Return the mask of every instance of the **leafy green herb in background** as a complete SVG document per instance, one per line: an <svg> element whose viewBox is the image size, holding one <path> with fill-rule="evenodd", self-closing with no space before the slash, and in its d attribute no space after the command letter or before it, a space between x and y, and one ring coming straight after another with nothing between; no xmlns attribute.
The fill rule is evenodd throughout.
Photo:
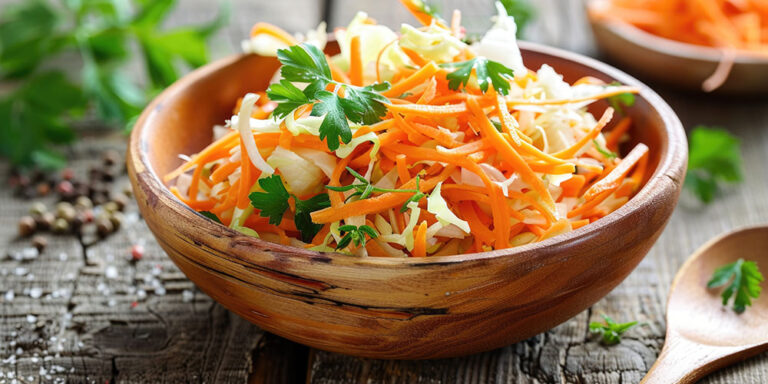
<svg viewBox="0 0 768 384"><path fill-rule="evenodd" d="M720 190L719 183L736 183L742 181L742 158L739 146L739 140L722 129L699 126L694 128L689 137L689 153L688 172L685 181L685 186L704 203L710 203Z"/></svg>
<svg viewBox="0 0 768 384"><path fill-rule="evenodd" d="M59 145L72 143L77 137L71 126L88 111L93 111L96 118L110 126L125 126L141 111L147 100L179 78L181 62L190 67L200 66L208 60L206 40L228 20L228 11L225 7L216 19L202 26L163 29L162 24L175 4L175 0L65 0L59 2L45 0L27 0L5 7L0 14L0 80L10 85L11 91L0 96L0 155L17 165L56 168L65 164L67 160L56 150ZM131 57L134 44L142 54L149 85L141 88L125 74L124 67ZM79 75L69 80L63 69L57 67L61 54L74 54L82 59L82 68Z"/></svg>
<svg viewBox="0 0 768 384"><path fill-rule="evenodd" d="M744 312L747 306L751 306L751 298L757 299L761 292L760 284L764 279L755 262L739 259L738 261L728 264L716 269L707 285L709 289L715 288L727 285L721 294L723 305L727 305L731 297L734 297L733 304L733 310L738 313Z"/></svg>
<svg viewBox="0 0 768 384"><path fill-rule="evenodd" d="M607 315L601 315L604 319L604 323L596 322L590 322L589 327L590 331L602 335L602 343L608 345L613 345L619 343L621 340L621 335L628 330L638 324L634 321L625 323L617 323Z"/></svg>
<svg viewBox="0 0 768 384"><path fill-rule="evenodd" d="M522 37L524 34L525 27L536 17L535 9L528 0L499 0L506 10L508 15L514 17L517 27L517 37Z"/></svg>

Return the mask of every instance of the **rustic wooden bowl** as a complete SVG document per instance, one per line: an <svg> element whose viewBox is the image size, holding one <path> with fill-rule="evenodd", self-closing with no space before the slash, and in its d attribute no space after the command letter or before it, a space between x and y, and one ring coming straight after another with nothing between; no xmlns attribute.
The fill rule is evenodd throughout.
<svg viewBox="0 0 768 384"><path fill-rule="evenodd" d="M160 245L180 268L201 289L224 306L274 334L320 349L373 358L416 359L449 357L489 350L531 337L557 325L592 305L619 284L637 265L661 233L676 204L685 171L687 148L684 130L672 110L656 93L627 75L607 65L582 56L529 43L521 43L525 60L533 68L547 62L571 81L585 75L641 87L635 107L627 109L639 127L632 133L634 141L645 142L651 149L651 169L655 170L639 193L626 205L595 223L536 244L506 250L444 257L399 259L325 254L271 243L236 232L203 217L176 199L159 178L180 164L178 153L195 153L212 141L212 127L230 116L235 100L247 92L265 89L278 64L275 59L251 55L228 58L209 65L190 74L163 92L144 112L132 132L127 162L130 176L141 212Z"/></svg>
<svg viewBox="0 0 768 384"><path fill-rule="evenodd" d="M605 0L589 0L587 4L589 18L598 47L614 62L622 68L642 78L651 81L664 83L684 90L701 92L703 83L715 72L723 57L723 52L719 49L679 42L654 35L626 23L613 21L606 21L592 16L588 8ZM734 58L734 62L726 81L713 92L720 94L765 94L768 90L768 58L759 56L737 53Z"/></svg>

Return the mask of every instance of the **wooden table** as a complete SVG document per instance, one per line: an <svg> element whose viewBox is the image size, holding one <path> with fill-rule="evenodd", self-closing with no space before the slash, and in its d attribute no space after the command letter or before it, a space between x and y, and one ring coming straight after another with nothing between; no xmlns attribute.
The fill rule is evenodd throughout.
<svg viewBox="0 0 768 384"><path fill-rule="evenodd" d="M333 383L383 382L392 383L637 383L656 358L664 339L664 310L667 290L678 267L692 251L709 239L731 228L768 221L768 102L764 99L742 100L683 94L659 87L689 129L699 124L725 127L742 139L746 182L732 188L710 206L703 206L685 195L661 239L635 271L619 287L593 307L552 330L522 342L498 350L462 358L433 361L380 361L356 358L310 349L264 332L224 309L194 287L162 253L132 204L128 207L124 228L106 240L87 247L72 236L51 237L49 246L39 257L32 254L28 240L16 239L16 220L27 211L29 203L12 197L9 188L0 188L0 242L6 252L0 253L0 383L66 382L137 382L279 383L290 382ZM254 21L270 21L296 31L308 29L318 21L322 10L315 0L253 1L235 0L232 25L218 37L214 57L233 52ZM540 18L527 35L530 39L589 54L595 51L579 2L568 0L537 0ZM389 25L412 21L394 0L335 0L331 21L333 25L349 20L352 9L367 9L372 16ZM87 134L70 152L72 163L78 173L85 173L104 148L124 149L124 136ZM708 377L707 383L768 383L768 355L762 355ZM606 348L588 333L588 322L598 320L601 313L620 321L637 320L645 324L627 333L621 344ZM471 31L483 30L492 11L489 1L442 1L446 10L460 4ZM177 24L208 19L216 5L202 0L188 0L181 3L169 24ZM128 262L131 245L143 244L147 253L139 263ZM5 298L8 291L15 292L12 302ZM128 181L123 176L116 186Z"/></svg>

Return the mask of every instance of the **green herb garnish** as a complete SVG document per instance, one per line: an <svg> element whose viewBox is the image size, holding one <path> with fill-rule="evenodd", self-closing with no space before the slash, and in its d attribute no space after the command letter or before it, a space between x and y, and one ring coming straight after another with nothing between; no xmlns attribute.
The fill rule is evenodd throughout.
<svg viewBox="0 0 768 384"><path fill-rule="evenodd" d="M636 96L632 93L626 92L622 93L608 97L607 100L610 105L620 116L626 116L624 108L627 107L632 107L636 101ZM621 86L622 84L618 82L613 82L609 85L614 86Z"/></svg>
<svg viewBox="0 0 768 384"><path fill-rule="evenodd" d="M753 298L757 299L761 292L760 284L764 279L755 262L738 259L736 262L725 265L715 270L706 287L710 289L728 285L721 294L723 305L727 305L731 297L734 297L733 304L733 310L737 313L743 313L747 306L751 306Z"/></svg>
<svg viewBox="0 0 768 384"><path fill-rule="evenodd" d="M474 68L478 85L483 93L487 92L490 83L499 94L507 95L510 88L509 80L513 78L513 70L496 61L489 60L483 57L478 57L467 61L454 63L448 63L440 64L440 67L456 69L446 76L449 81L449 88L453 90L458 90L461 86L466 87Z"/></svg>
<svg viewBox="0 0 768 384"><path fill-rule="evenodd" d="M264 192L254 192L249 195L252 207L259 210L259 216L269 218L269 223L273 225L279 225L285 213L289 208L289 199L293 198L296 208L294 219L297 228L301 234L302 241L310 242L322 227L322 225L313 223L310 216L311 213L331 206L328 194L320 194L306 200L301 200L296 196L288 193L279 174L263 178L258 180L259 185Z"/></svg>
<svg viewBox="0 0 768 384"><path fill-rule="evenodd" d="M366 236L368 236L372 239L378 238L378 234L375 229L367 225L362 225L358 227L353 225L345 225L338 228L342 232L346 232L346 234L341 238L336 247L337 250L346 248L350 243L354 243L357 247L364 247L366 244Z"/></svg>
<svg viewBox="0 0 768 384"><path fill-rule="evenodd" d="M311 116L325 116L319 130L319 139L325 139L330 150L334 151L339 148L340 142L349 143L353 138L348 122L370 125L380 121L387 112L385 104L388 100L380 93L390 88L389 82L379 83L363 87L359 87L334 81L324 53L311 44L302 44L278 50L278 58L282 64L281 73L283 80L279 83L271 85L266 92L269 98L279 104L273 113L281 119L301 105L314 103ZM304 83L308 85L302 91L292 83ZM326 90L328 84L336 86L333 92ZM339 91L344 88L344 97L339 97Z"/></svg>
<svg viewBox="0 0 768 384"><path fill-rule="evenodd" d="M619 156L615 153L611 151L606 148L602 147L598 141L593 139L592 141L595 148L600 154L609 159L614 159L618 157Z"/></svg>
<svg viewBox="0 0 768 384"><path fill-rule="evenodd" d="M355 177L361 184L352 184L344 186L326 186L327 189L338 192L346 192L352 190L357 191L349 197L357 196L360 199L365 199L369 197L374 193L411 193L415 194L405 202L401 208L401 212L404 212L408 209L407 206L410 202L417 202L427 195L419 190L420 175L416 176L416 189L394 189L375 187L366 179L352 168L346 167L347 171Z"/></svg>
<svg viewBox="0 0 768 384"><path fill-rule="evenodd" d="M602 315L605 323L595 322L590 322L589 327L590 331L602 335L602 342L607 345L613 345L619 343L621 340L621 335L628 330L636 325L639 322L635 321L624 323L617 323L607 315Z"/></svg>
<svg viewBox="0 0 768 384"><path fill-rule="evenodd" d="M685 186L691 190L695 196L705 203L711 202L720 190L719 182L736 183L742 181L742 158L739 146L739 140L724 130L699 126L690 133L688 171L685 181Z"/></svg>

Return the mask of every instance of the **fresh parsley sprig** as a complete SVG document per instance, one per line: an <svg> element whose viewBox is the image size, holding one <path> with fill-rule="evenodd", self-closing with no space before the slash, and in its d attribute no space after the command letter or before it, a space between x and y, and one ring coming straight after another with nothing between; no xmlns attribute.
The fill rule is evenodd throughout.
<svg viewBox="0 0 768 384"><path fill-rule="evenodd" d="M349 143L353 138L348 122L370 125L380 121L388 113L385 105L388 101L381 93L391 86L386 82L360 87L334 81L324 53L311 44L301 44L278 50L278 58L282 65L281 70L282 81L268 87L267 94L271 100L276 101L278 105L274 112L275 116L283 118L300 106L314 102L311 115L324 117L319 130L319 138L326 141L329 149L333 151L339 148L340 142ZM308 84L302 91L293 83ZM329 85L333 85L333 91L326 90Z"/></svg>
<svg viewBox="0 0 768 384"><path fill-rule="evenodd" d="M737 183L743 180L742 169L742 158L739 146L739 139L733 136L723 129L711 128L703 126L696 126L689 136L689 152L688 171L685 181L685 186L704 203L710 203L720 191L720 183Z"/></svg>
<svg viewBox="0 0 768 384"><path fill-rule="evenodd" d="M479 87L483 93L487 92L489 88L489 84L492 84L494 89L500 94L507 95L510 88L509 80L513 78L513 70L496 61L489 60L483 57L478 57L467 61L454 63L442 63L439 67L456 69L445 77L449 80L448 87L453 90L458 90L461 86L465 87L468 83L473 70L474 69Z"/></svg>
<svg viewBox="0 0 768 384"><path fill-rule="evenodd" d="M417 202L426 196L419 188L420 179L420 175L416 176L416 189L395 189L375 187L363 176L350 167L346 167L347 171L355 177L361 184L352 184L344 186L326 186L326 189L338 192L346 192L352 190L357 191L348 197L356 196L360 199L365 199L369 197L374 193L411 193L414 195L405 202L401 208L401 212L404 212L408 209L407 206L410 202Z"/></svg>
<svg viewBox="0 0 768 384"><path fill-rule="evenodd" d="M378 234L375 229L367 225L356 226L352 225L344 225L338 228L341 232L345 232L345 235L341 238L336 247L337 250L346 248L350 243L354 243L357 247L365 247L366 243L366 236L374 239L378 237Z"/></svg>
<svg viewBox="0 0 768 384"><path fill-rule="evenodd" d="M301 199L287 191L280 176L278 175L273 175L258 180L259 185L264 192L254 192L249 195L252 207L259 210L259 216L269 218L269 223L273 225L279 225L285 213L290 207L289 200L293 197L295 206L295 212L294 221L298 230L300 231L302 241L310 242L317 233L319 232L323 225L312 223L310 214L315 211L330 207L330 201L327 194L320 194L306 200Z"/></svg>
<svg viewBox="0 0 768 384"><path fill-rule="evenodd" d="M753 298L757 299L761 292L760 284L764 279L755 262L742 259L738 259L736 262L725 265L715 270L711 278L707 284L707 288L711 289L728 285L721 294L723 305L727 305L732 296L734 297L733 304L733 310L737 313L743 313L747 306L751 306Z"/></svg>
<svg viewBox="0 0 768 384"><path fill-rule="evenodd" d="M621 323L616 323L613 319L608 316L603 314L604 323L596 322L592 322L589 324L589 328L592 333L599 333L602 337L602 343L606 345L613 345L619 343L621 340L621 335L639 323L636 321Z"/></svg>

